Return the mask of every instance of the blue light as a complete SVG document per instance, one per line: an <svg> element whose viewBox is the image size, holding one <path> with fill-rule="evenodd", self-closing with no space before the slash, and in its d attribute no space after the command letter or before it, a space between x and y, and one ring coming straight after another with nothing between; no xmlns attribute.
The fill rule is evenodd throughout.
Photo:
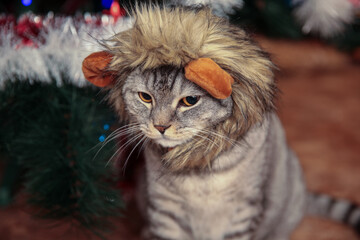
<svg viewBox="0 0 360 240"><path fill-rule="evenodd" d="M104 142L106 137L104 134L100 136L99 139L100 142Z"/></svg>
<svg viewBox="0 0 360 240"><path fill-rule="evenodd" d="M25 6L30 6L32 2L32 0L21 0L22 4Z"/></svg>
<svg viewBox="0 0 360 240"><path fill-rule="evenodd" d="M102 6L107 9L109 9L110 8L113 1L114 0L102 0Z"/></svg>
<svg viewBox="0 0 360 240"><path fill-rule="evenodd" d="M109 130L110 126L109 124L105 124L103 127L104 130Z"/></svg>

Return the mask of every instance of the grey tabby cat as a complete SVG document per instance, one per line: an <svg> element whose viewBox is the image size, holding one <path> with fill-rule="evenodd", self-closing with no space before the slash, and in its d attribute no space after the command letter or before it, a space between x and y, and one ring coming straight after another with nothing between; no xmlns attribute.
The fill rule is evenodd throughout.
<svg viewBox="0 0 360 240"><path fill-rule="evenodd" d="M134 137L128 142L145 148L148 234L148 239L205 240L217 240L230 239L287 240L305 212L307 196L298 160L287 145L282 127L274 111L273 101L276 90L273 74L273 65L267 56L248 36L244 31L215 16L206 7L192 8L181 7L169 8L142 6L134 10L134 26L129 30L116 34L114 38L105 43L106 51L92 54L84 60L83 69L86 79L109 90L109 101L126 125L113 134L118 135L131 132ZM223 97L214 97L219 88L199 84L187 78L187 68L192 62L204 58L211 59L220 69L233 78L230 95ZM343 220L358 224L359 216L352 212L355 206L345 202L342 213ZM337 204L325 197L325 209L337 208Z"/></svg>
<svg viewBox="0 0 360 240"><path fill-rule="evenodd" d="M232 147L211 161L211 167L193 171L169 172L162 162L162 150L151 145L145 148L147 178L149 228L153 239L194 239L198 240L243 239L287 239L304 213L305 195L301 172L297 159L287 147L280 122L274 113L266 113L263 122L255 125L237 142L224 135L219 137L231 143ZM196 137L205 138L212 144L212 136L218 137L217 133L212 131L214 127L232 115L233 102L231 98L221 100L215 99L199 87L185 78L183 72L176 69L167 72L162 68L143 75L138 69L129 75L123 87L123 93L125 104L133 122L137 123L145 136L164 148L174 147L183 144Z"/></svg>

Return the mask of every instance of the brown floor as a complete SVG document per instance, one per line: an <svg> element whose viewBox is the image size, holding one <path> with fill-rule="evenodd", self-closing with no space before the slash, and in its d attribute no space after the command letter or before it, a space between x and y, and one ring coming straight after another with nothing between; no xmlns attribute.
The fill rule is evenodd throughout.
<svg viewBox="0 0 360 240"><path fill-rule="evenodd" d="M278 112L286 130L289 143L299 157L303 167L308 188L313 191L326 193L336 197L349 199L360 204L360 74L360 65L355 63L351 57L330 47L315 41L292 42L279 40L275 41L261 38L259 40L264 48L273 54L273 58L280 68L277 77L279 86L282 92L278 104ZM358 239L349 229L328 220L307 217L293 235L293 240L315 239L324 240L343 240Z"/></svg>
<svg viewBox="0 0 360 240"><path fill-rule="evenodd" d="M278 102L278 111L287 132L289 143L297 153L304 169L306 181L310 190L321 192L349 199L360 204L360 81L360 64L355 64L351 57L319 42L311 40L296 42L281 40L270 40L259 36L259 41L264 48L271 53L274 60L280 69L277 75L278 83L282 92ZM55 228L49 228L49 222L36 220L26 212L21 204L15 204L7 209L0 210L0 240L20 240L65 239L73 240L78 239L97 239L80 233L76 228L71 229L67 226ZM349 228L328 220L307 216L293 235L292 240L349 240L358 239ZM132 240L139 239L139 230L136 226L137 216L130 212L125 218L112 220L116 227L115 231L107 236L109 240Z"/></svg>

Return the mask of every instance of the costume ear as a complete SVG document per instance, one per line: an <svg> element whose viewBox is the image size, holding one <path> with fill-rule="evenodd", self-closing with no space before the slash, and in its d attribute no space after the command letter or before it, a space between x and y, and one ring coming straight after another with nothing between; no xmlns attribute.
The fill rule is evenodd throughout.
<svg viewBox="0 0 360 240"><path fill-rule="evenodd" d="M195 60L194 60L189 63L185 66L185 77L189 80L193 82L205 90L211 95L215 98L220 99L225 99L231 95L232 91L232 84L234 83L234 79L224 70L210 58L200 58Z"/></svg>
<svg viewBox="0 0 360 240"><path fill-rule="evenodd" d="M86 79L93 84L99 87L103 87L111 85L114 81L114 76L113 72L107 70L107 68L111 61L113 56L109 53L104 51L99 51L101 52L96 52L91 54L84 59L82 65L82 70Z"/></svg>

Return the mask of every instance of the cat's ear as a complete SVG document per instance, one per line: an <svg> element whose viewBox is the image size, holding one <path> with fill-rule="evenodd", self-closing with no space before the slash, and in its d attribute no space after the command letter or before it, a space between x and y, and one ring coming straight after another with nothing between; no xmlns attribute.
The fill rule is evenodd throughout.
<svg viewBox="0 0 360 240"><path fill-rule="evenodd" d="M225 99L231 95L232 91L232 84L235 82L231 75L224 70L210 58L200 58L195 60L194 60L189 63L185 66L185 77L189 80L193 82L205 90L211 95L215 98L220 99Z"/></svg>
<svg viewBox="0 0 360 240"><path fill-rule="evenodd" d="M96 52L91 54L84 59L82 65L82 70L86 79L93 84L99 87L111 86L114 82L115 80L115 76L114 72L109 71L108 68L113 56L109 53L104 51L99 51L101 52Z"/></svg>

